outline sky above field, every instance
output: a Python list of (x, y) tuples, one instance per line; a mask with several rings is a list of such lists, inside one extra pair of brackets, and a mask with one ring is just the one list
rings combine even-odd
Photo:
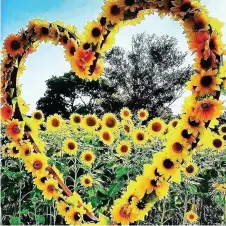
[[(25, 28), (29, 20), (33, 18), (38, 19), (45, 19), (49, 21), (53, 21), (57, 20), (62, 21), (66, 24), (71, 24), (76, 26), (79, 32), (83, 32), (83, 27), (88, 21), (96, 19), (100, 13), (103, 0), (40, 0), (36, 1), (26, 0), (2, 0), (1, 13), (2, 17), (1, 32), (1, 48), (4, 39), (11, 33), (17, 33), (21, 28)], [(63, 73), (70, 71), (70, 64), (64, 60), (64, 52), (62, 46), (53, 46), (50, 44), (41, 44), (36, 52), (29, 56), (25, 64), (26, 70), (20, 80), (23, 85), (23, 89), (22, 96), (29, 105), (31, 110), (35, 110), (36, 103), (41, 96), (43, 96), (46, 89), (45, 81), (53, 75), (63, 75)], [(116, 37), (116, 41), (115, 45), (120, 46), (128, 50), (131, 49), (132, 36), (138, 33), (145, 32), (152, 34), (162, 35), (167, 34), (176, 38), (177, 38), (179, 47), (183, 51), (188, 51), (187, 43), (182, 29), (177, 22), (173, 21), (168, 18), (161, 19), (156, 15), (147, 16), (142, 23), (135, 26), (129, 26), (122, 28)], [(215, 17), (226, 24), (225, 7), (226, 9), (226, 0), (202, 0), (201, 2), (206, 5), (211, 17)], [(181, 113), (180, 112), (184, 96), (190, 94), (187, 92), (172, 105), (172, 109), (175, 114)], [(193, 57), (190, 55), (186, 60), (186, 64), (193, 64)], [(226, 44), (226, 26), (223, 27), (223, 40)]]

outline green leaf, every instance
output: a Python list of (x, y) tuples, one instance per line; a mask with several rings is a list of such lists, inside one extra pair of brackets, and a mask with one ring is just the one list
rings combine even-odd
[(115, 172), (116, 172), (116, 178), (118, 179), (129, 172), (129, 169), (125, 167), (119, 167), (121, 168), (117, 168)]
[(194, 185), (190, 185), (186, 188), (188, 188), (188, 192), (191, 194), (196, 194), (197, 192), (197, 187)]
[(216, 200), (215, 198), (217, 204), (222, 205), (224, 205), (224, 199), (222, 195), (220, 195), (216, 196)]
[(36, 218), (37, 222), (40, 223), (44, 223), (45, 221), (45, 217), (41, 215), (38, 215)]
[(118, 184), (114, 184), (110, 186), (108, 192), (109, 196), (114, 197), (120, 190), (122, 186), (122, 183), (116, 183)]
[(9, 177), (13, 177), (15, 174), (15, 172), (10, 171), (6, 171), (5, 174)]
[(22, 214), (28, 214), (29, 212), (29, 210), (27, 209), (23, 209), (19, 212)]
[(10, 225), (20, 225), (20, 218), (18, 217), (11, 216), (10, 219)]

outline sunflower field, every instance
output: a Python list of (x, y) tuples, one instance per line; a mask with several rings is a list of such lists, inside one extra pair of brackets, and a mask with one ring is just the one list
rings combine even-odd
[[(79, 225), (83, 224), (118, 225), (140, 224), (175, 225), (197, 224), (202, 225), (226, 224), (226, 154), (226, 118), (224, 113), (225, 103), (219, 98), (226, 93), (226, 62), (222, 59), (226, 52), (225, 46), (222, 41), (222, 23), (209, 15), (205, 7), (197, 0), (105, 0), (98, 19), (87, 23), (82, 34), (78, 33), (74, 26), (66, 26), (62, 21), (50, 22), (43, 20), (31, 20), (25, 29), (16, 34), (9, 35), (4, 42), (1, 66), (1, 129), (2, 133), (1, 162), (1, 224), (6, 225)], [(67, 120), (57, 113), (44, 118), (43, 111), (35, 110), (30, 113), (28, 106), (20, 95), (22, 87), (19, 83), (19, 78), (22, 74), (27, 57), (36, 50), (40, 42), (50, 42), (55, 45), (61, 45), (65, 50), (65, 58), (70, 62), (72, 70), (80, 79), (97, 80), (104, 71), (104, 53), (114, 45), (115, 34), (124, 26), (138, 24), (147, 15), (155, 13), (162, 17), (169, 15), (183, 27), (188, 43), (189, 49), (195, 54), (194, 73), (185, 88), (192, 94), (185, 98), (180, 114), (172, 120), (165, 121), (159, 117), (150, 119), (148, 111), (143, 108), (134, 113), (127, 107), (120, 109), (119, 115), (107, 112), (100, 116), (93, 114), (82, 115), (75, 112)]]

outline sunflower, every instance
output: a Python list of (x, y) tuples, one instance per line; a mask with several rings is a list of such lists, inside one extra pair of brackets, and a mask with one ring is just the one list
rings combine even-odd
[(11, 149), (11, 143), (7, 143), (7, 144), (2, 145), (1, 150), (2, 156), (7, 157), (8, 157), (9, 153)]
[(91, 166), (95, 160), (96, 157), (93, 151), (89, 150), (82, 152), (81, 156), (80, 157), (81, 162), (86, 165)]
[(35, 185), (36, 185), (38, 189), (43, 190), (44, 190), (45, 184), (45, 183), (50, 177), (50, 176), (49, 172), (45, 171), (43, 171), (43, 172), (40, 176), (39, 178), (39, 176), (34, 178), (33, 181)]
[(166, 152), (158, 152), (153, 155), (153, 163), (158, 165), (158, 173), (160, 173), (165, 179), (169, 179), (169, 177), (171, 181), (178, 183), (180, 183), (181, 179), (181, 176), (180, 171), (178, 168), (179, 163), (175, 162), (171, 157), (167, 156)]
[(67, 215), (67, 211), (70, 209), (68, 204), (66, 204), (63, 200), (59, 199), (61, 200), (56, 202), (56, 207), (58, 211), (59, 215), (61, 215), (65, 217)]
[(43, 188), (43, 193), (42, 193), (45, 199), (50, 200), (53, 198), (54, 198), (58, 195), (57, 191), (58, 187), (58, 183), (55, 179), (51, 178), (47, 180), (46, 180), (44, 185)]
[(131, 146), (129, 142), (125, 141), (121, 141), (118, 145), (117, 144), (116, 151), (119, 155), (120, 156), (127, 156), (131, 151)]
[(36, 25), (34, 29), (34, 30), (36, 34), (36, 38), (37, 36), (38, 40), (42, 41), (47, 42), (49, 41), (50, 25), (47, 21), (43, 20), (44, 21), (39, 21)]
[(33, 153), (33, 148), (34, 150), (33, 146), (30, 141), (26, 140), (24, 141), (22, 141), (19, 146), (20, 152), (20, 157), (23, 159), (25, 159)]
[(148, 132), (153, 136), (160, 136), (164, 133), (166, 126), (164, 122), (164, 121), (159, 118), (155, 118), (149, 122), (148, 125)]
[(65, 31), (58, 33), (60, 34), (59, 37), (59, 42), (64, 46), (62, 47), (66, 48), (66, 46), (68, 43), (70, 38), (69, 37), (68, 31), (67, 30), (63, 30)]
[(148, 120), (147, 119), (149, 115), (148, 111), (145, 109), (140, 109), (137, 114), (138, 118), (142, 121)]
[(199, 121), (206, 122), (213, 119), (218, 118), (221, 114), (221, 112), (223, 109), (222, 101), (216, 100), (211, 97), (210, 98), (206, 98), (200, 101), (197, 101), (197, 102), (194, 107), (194, 113), (193, 111), (194, 117), (195, 119)]
[(77, 43), (74, 39), (70, 39), (65, 47), (65, 57), (68, 61), (72, 61), (70, 60), (74, 57), (77, 47), (78, 47)]
[(86, 187), (91, 187), (93, 184), (93, 178), (89, 175), (84, 175), (80, 178), (80, 182), (83, 187), (88, 188)]
[(226, 134), (226, 124), (224, 124), (220, 126), (218, 130), (218, 131), (221, 135)]
[(165, 147), (166, 145), (166, 150), (168, 154), (171, 158), (172, 160), (176, 160), (180, 161), (187, 160), (189, 156), (189, 152), (190, 144), (188, 144), (186, 140), (181, 137), (176, 133), (171, 139), (166, 142)]
[(24, 134), (24, 129), (21, 122), (20, 122), (16, 119), (17, 120), (8, 121), (6, 128), (6, 132), (9, 138), (13, 140), (13, 141), (17, 141), (21, 139), (22, 139), (22, 138)]
[(120, 22), (123, 18), (124, 10), (125, 5), (121, 2), (117, 0), (107, 0), (109, 1), (105, 2), (104, 6), (102, 7), (105, 15), (107, 19), (107, 21), (111, 22), (112, 24), (116, 24)]
[(206, 56), (204, 56), (200, 58), (201, 57), (196, 57), (194, 67), (197, 68), (198, 71), (204, 70), (207, 71), (210, 69), (216, 69), (217, 67), (216, 63), (217, 63), (216, 57), (213, 54), (211, 55), (207, 58), (204, 57)]
[(35, 176), (42, 177), (40, 176), (44, 174), (44, 172), (48, 165), (47, 161), (47, 157), (43, 154), (37, 153), (39, 154), (34, 153), (33, 154), (26, 158), (25, 165), (25, 169), (29, 172), (31, 172), (33, 176)]
[(13, 118), (14, 111), (12, 106), (10, 105), (5, 105), (1, 107), (1, 121), (4, 122), (8, 120), (11, 120), (12, 116)]
[(49, 31), (49, 38), (55, 46), (56, 45), (59, 43), (59, 32), (60, 34), (58, 27), (56, 25), (52, 24), (51, 25)]
[(103, 28), (99, 22), (88, 22), (88, 23), (85, 27), (85, 31), (84, 35), (86, 39), (87, 40), (95, 45), (99, 43), (103, 40)]
[(22, 55), (24, 51), (23, 46), (23, 44), (21, 40), (20, 36), (16, 35), (12, 35), (14, 34), (10, 35), (5, 39), (4, 43), (4, 47), (7, 53), (8, 54), (12, 57), (16, 57), (18, 55)]
[(87, 212), (82, 208), (74, 207), (70, 207), (70, 208), (66, 213), (65, 219), (67, 223), (67, 224), (72, 225), (81, 225), (83, 219), (83, 215)]
[(158, 166), (154, 164), (144, 164), (143, 167), (143, 175), (145, 178), (154, 179), (159, 179), (161, 176), (162, 175), (158, 173)]
[(97, 114), (87, 114), (89, 115), (85, 115), (82, 121), (82, 127), (89, 132), (93, 132), (98, 129), (100, 125), (100, 121), (96, 115)]
[(131, 202), (131, 204), (132, 208), (137, 215), (137, 220), (144, 220), (144, 218), (148, 213), (153, 205), (151, 202), (147, 202), (147, 201), (140, 199), (142, 200), (138, 200), (134, 198), (133, 198)]
[(48, 116), (47, 121), (47, 130), (52, 131), (57, 131), (62, 128), (63, 124), (63, 120), (60, 115), (56, 114), (55, 114), (51, 116)]
[(76, 207), (79, 206), (79, 203), (83, 203), (81, 197), (77, 192), (72, 192), (74, 193), (70, 196), (66, 198), (66, 202), (71, 205)]
[(78, 147), (78, 145), (76, 141), (72, 139), (68, 138), (65, 140), (64, 140), (62, 149), (67, 153), (70, 155), (72, 155), (76, 154)]
[(81, 125), (82, 121), (82, 116), (79, 114), (74, 113), (70, 115), (70, 122), (72, 126), (77, 127)]
[(195, 163), (191, 162), (189, 163), (187, 163), (183, 169), (182, 169), (184, 173), (187, 177), (191, 177), (195, 176), (198, 172), (198, 167)]
[(121, 122), (121, 126), (124, 132), (128, 135), (132, 133), (134, 126), (133, 122), (131, 121), (133, 120), (122, 120)]
[(143, 129), (135, 129), (132, 134), (133, 141), (135, 145), (143, 145), (147, 142), (148, 138), (148, 136), (147, 132)]
[(129, 108), (125, 107), (123, 107), (120, 112), (120, 114), (121, 118), (126, 120), (130, 120), (132, 115), (131, 116), (131, 112)]
[(195, 212), (191, 211), (190, 211), (186, 213), (186, 217), (187, 221), (191, 222), (192, 223), (196, 222), (198, 218), (198, 216)]
[(153, 192), (154, 190), (156, 195), (160, 200), (162, 199), (168, 195), (169, 185), (169, 183), (165, 181), (158, 180), (153, 178), (142, 176), (138, 176), (137, 179), (138, 185), (144, 187), (148, 195), (149, 194)]
[(129, 205), (126, 203), (124, 203), (124, 200), (118, 199), (117, 199), (112, 207), (111, 212), (111, 217), (113, 221), (114, 222), (119, 223), (117, 224), (121, 223), (121, 225), (129, 225), (129, 223), (132, 223), (137, 220), (137, 214), (133, 208)]
[(102, 129), (99, 133), (99, 137), (102, 142), (106, 145), (112, 145), (112, 144), (114, 141), (114, 135), (111, 130), (107, 129), (103, 128), (105, 129)]
[(20, 151), (19, 144), (16, 142), (12, 142), (10, 145), (10, 147), (8, 151), (8, 155), (11, 157), (15, 158), (19, 158), (20, 156)]
[(81, 60), (83, 59), (78, 59), (75, 57), (73, 57), (71, 61), (70, 61), (72, 69), (79, 78), (84, 79), (88, 77), (89, 73), (89, 67), (85, 65), (83, 61)]
[(214, 134), (214, 136), (211, 136), (210, 139), (211, 143), (210, 141), (210, 148), (215, 151), (223, 151), (225, 148), (225, 142), (223, 138), (221, 136)]
[(190, 82), (188, 82), (188, 86), (187, 88), (194, 91), (198, 93), (199, 96), (203, 96), (207, 94), (216, 95), (216, 91), (219, 91), (220, 89), (221, 79), (217, 77), (216, 76), (217, 70), (208, 69), (210, 70), (206, 71), (202, 70), (200, 74), (197, 74), (193, 75)]
[(33, 112), (32, 113), (32, 119), (33, 119), (35, 123), (39, 125), (43, 123), (44, 119), (44, 115), (43, 115), (42, 111), (38, 110)]
[(107, 128), (113, 131), (117, 131), (119, 126), (119, 121), (118, 121), (113, 113), (107, 113), (105, 114), (104, 114), (102, 118), (102, 122), (101, 124), (103, 128)]

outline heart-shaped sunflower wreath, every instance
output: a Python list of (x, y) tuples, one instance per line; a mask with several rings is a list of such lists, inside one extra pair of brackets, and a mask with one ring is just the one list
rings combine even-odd
[[(101, 224), (128, 224), (142, 219), (157, 201), (167, 196), (170, 182), (180, 182), (181, 170), (186, 168), (188, 173), (195, 171), (195, 166), (190, 163), (194, 148), (201, 145), (204, 136), (209, 138), (209, 145), (214, 149), (221, 149), (225, 146), (226, 134), (226, 126), (220, 127), (221, 136), (213, 133), (207, 128), (222, 114), (223, 104), (219, 100), (221, 89), (226, 85), (226, 72), (223, 62), (224, 46), (221, 40), (221, 30), (222, 24), (217, 20), (208, 16), (207, 9), (195, 0), (106, 0), (99, 17), (95, 22), (90, 22), (86, 25), (84, 34), (79, 36), (73, 26), (66, 26), (59, 22), (51, 23), (40, 20), (33, 20), (29, 22), (26, 30), (22, 30), (17, 34), (8, 36), (4, 43), (4, 58), (2, 62), (1, 91), (1, 110), (2, 120), (6, 127), (7, 136), (12, 142), (3, 146), (4, 154), (24, 159), (26, 170), (31, 173), (38, 188), (43, 191), (44, 198), (55, 199), (59, 213), (63, 216), (68, 224), (80, 224), (84, 221), (92, 221)], [(103, 71), (102, 55), (113, 45), (115, 35), (122, 26), (136, 24), (143, 20), (145, 15), (157, 13), (162, 17), (170, 15), (173, 20), (179, 21), (185, 31), (189, 47), (196, 55), (194, 67), (196, 73), (192, 76), (191, 80), (187, 85), (188, 89), (192, 91), (192, 95), (186, 99), (180, 121), (173, 121), (167, 128), (164, 122), (157, 118), (150, 121), (147, 127), (136, 128), (131, 120), (131, 111), (125, 107), (121, 112), (121, 122), (111, 113), (105, 114), (101, 120), (95, 115), (82, 116), (78, 114), (72, 114), (69, 122), (56, 115), (49, 116), (45, 122), (42, 112), (36, 110), (29, 118), (26, 114), (26, 105), (20, 96), (20, 87), (17, 83), (19, 76), (22, 72), (25, 60), (29, 54), (35, 51), (39, 43), (50, 41), (55, 45), (60, 44), (65, 48), (66, 59), (71, 63), (72, 69), (80, 78), (94, 80), (100, 77)], [(111, 216), (100, 215), (99, 219), (95, 216), (91, 205), (84, 202), (78, 193), (72, 193), (64, 183), (62, 176), (55, 166), (51, 165), (50, 160), (46, 155), (45, 144), (40, 135), (44, 128), (48, 131), (61, 133), (62, 129), (72, 130), (76, 133), (89, 134), (92, 140), (98, 138), (107, 146), (117, 142), (116, 150), (119, 156), (126, 156), (131, 150), (131, 145), (135, 149), (152, 142), (151, 137), (159, 137), (165, 141), (162, 150), (154, 154), (152, 164), (144, 164), (144, 170), (142, 176), (137, 176), (135, 181), (130, 181), (126, 189), (120, 198), (116, 200), (110, 211)], [(66, 138), (60, 154), (76, 155), (78, 144), (74, 139)], [(95, 154), (91, 149), (81, 152), (80, 158), (84, 163), (91, 167), (95, 159)], [(138, 116), (141, 121), (146, 120), (149, 113), (143, 109), (138, 112)], [(92, 182), (92, 178), (88, 175), (83, 177), (83, 184), (88, 187)]]

